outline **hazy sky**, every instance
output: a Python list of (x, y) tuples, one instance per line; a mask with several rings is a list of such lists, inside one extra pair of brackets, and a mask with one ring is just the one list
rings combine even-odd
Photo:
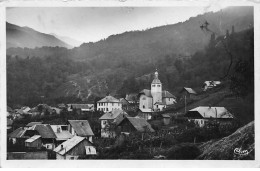
[(71, 37), (72, 38), (83, 42), (96, 41), (106, 38), (110, 35), (115, 34), (122, 33), (126, 31), (137, 30), (142, 30), (148, 28), (185, 21), (191, 17), (209, 11), (217, 9), (208, 9), (201, 7), (128, 7), (80, 7), (65, 7), (61, 8), (51, 7), (43, 7), (39, 8), (31, 7), (18, 7), (16, 8), (7, 8), (7, 22), (21, 26), (27, 26), (43, 33), (54, 33), (61, 36)]

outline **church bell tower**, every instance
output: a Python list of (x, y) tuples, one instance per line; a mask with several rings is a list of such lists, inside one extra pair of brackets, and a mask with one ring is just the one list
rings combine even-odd
[(158, 78), (158, 74), (157, 69), (154, 75), (154, 79), (151, 84), (151, 94), (153, 98), (153, 105), (157, 102), (162, 102), (162, 84)]

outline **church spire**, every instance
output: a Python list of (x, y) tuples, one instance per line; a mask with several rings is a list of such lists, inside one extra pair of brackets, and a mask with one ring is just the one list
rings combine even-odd
[(152, 83), (153, 84), (161, 84), (160, 79), (159, 81), (158, 74), (159, 76), (157, 69), (156, 70), (154, 74), (154, 79)]

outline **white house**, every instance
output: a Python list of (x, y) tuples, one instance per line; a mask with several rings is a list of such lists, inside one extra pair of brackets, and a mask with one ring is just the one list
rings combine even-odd
[(168, 105), (172, 105), (176, 103), (176, 97), (170, 93), (171, 92), (164, 90), (163, 92), (162, 88), (162, 84), (160, 80), (158, 78), (158, 73), (156, 70), (154, 79), (151, 84), (151, 90), (146, 89), (142, 90), (139, 94), (139, 108), (142, 112), (143, 110), (151, 112), (156, 111), (161, 111), (164, 107), (165, 109)]
[(116, 109), (122, 109), (122, 103), (120, 102), (121, 101), (109, 95), (102, 99), (97, 102), (97, 110), (100, 111), (109, 112)]
[(205, 126), (205, 124), (209, 121), (213, 119), (215, 119), (220, 122), (224, 121), (228, 121), (231, 119), (233, 119), (233, 115), (224, 107), (216, 107), (204, 106), (200, 106), (198, 107), (197, 107), (188, 111), (185, 115), (189, 120), (190, 121), (194, 121), (194, 123), (201, 127)]
[(219, 81), (205, 81), (202, 88), (204, 92), (205, 90), (206, 92), (206, 90), (217, 86), (221, 84), (221, 82)]

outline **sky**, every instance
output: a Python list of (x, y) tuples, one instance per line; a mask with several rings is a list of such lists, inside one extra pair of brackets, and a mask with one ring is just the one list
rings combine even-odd
[(209, 11), (215, 11), (219, 9), (210, 9), (206, 7), (58, 7), (18, 7), (16, 8), (7, 8), (6, 17), (7, 22), (20, 26), (26, 26), (43, 33), (47, 33), (48, 34), (53, 33), (60, 36), (65, 36), (83, 42), (95, 42), (114, 34), (119, 34), (127, 31), (142, 30), (149, 28), (186, 21), (190, 18)]

